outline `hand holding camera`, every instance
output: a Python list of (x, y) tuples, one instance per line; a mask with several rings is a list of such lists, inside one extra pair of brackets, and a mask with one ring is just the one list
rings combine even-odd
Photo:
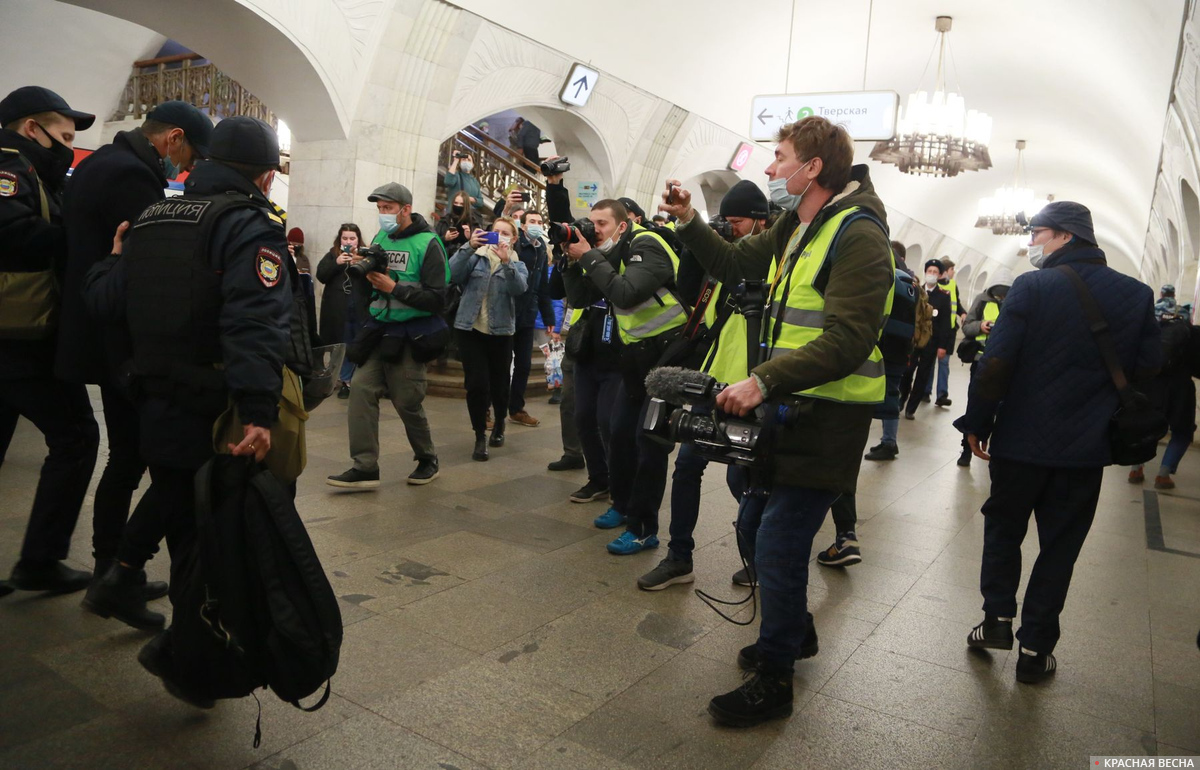
[(369, 279), (372, 274), (382, 273), (386, 275), (388, 267), (388, 258), (380, 246), (376, 244), (367, 248), (359, 247), (357, 251), (359, 258), (348, 265), (346, 269), (347, 275)]
[(679, 180), (668, 179), (662, 197), (664, 202), (658, 206), (659, 210), (677, 217), (681, 223), (689, 222), (694, 213), (691, 204), (692, 194), (687, 190), (682, 188)]
[(546, 178), (547, 183), (554, 184), (559, 184), (562, 180), (563, 174), (571, 168), (568, 156), (556, 156), (547, 159), (540, 164), (540, 169), (542, 173)]

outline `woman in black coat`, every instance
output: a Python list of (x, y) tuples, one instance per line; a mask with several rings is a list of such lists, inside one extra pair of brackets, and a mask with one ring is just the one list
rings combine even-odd
[[(352, 222), (342, 225), (329, 252), (320, 261), (317, 268), (317, 278), (323, 285), (320, 312), (320, 337), (324, 344), (350, 343), (353, 339), (355, 321), (351, 296), (351, 283), (345, 268), (357, 257), (357, 249), (364, 244), (360, 227)], [(344, 399), (349, 397), (349, 383), (354, 371), (354, 364), (347, 359), (343, 364), (339, 377), (341, 384), (337, 397)]]

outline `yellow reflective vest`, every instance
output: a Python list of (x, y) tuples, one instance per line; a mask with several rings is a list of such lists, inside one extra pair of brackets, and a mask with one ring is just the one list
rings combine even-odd
[[(993, 301), (987, 301), (983, 308), (982, 320), (990, 322), (994, 324), (998, 318), (1000, 311), (1000, 304)], [(975, 338), (982, 345), (986, 346), (986, 341), (989, 335), (981, 331)]]
[[(787, 271), (777, 275), (779, 256), (774, 259), (770, 274), (778, 276), (771, 288), (770, 316), (764, 319), (764, 331), (768, 360), (800, 348), (823, 334), (825, 301), (823, 296), (813, 285), (826, 261), (832, 256), (830, 250), (836, 235), (847, 218), (860, 210), (855, 206), (842, 211), (822, 223), (818, 232), (812, 237)], [(798, 395), (846, 403), (870, 404), (883, 402), (885, 398), (885, 371), (882, 355), (877, 344), (858, 370), (844, 378), (802, 391)], [(884, 311), (884, 323), (890, 314), (895, 292), (889, 292)], [(894, 256), (888, 253), (893, 273), (895, 268)]]
[[(707, 352), (702, 370), (720, 382), (731, 383), (743, 380), (749, 375), (748, 368), (747, 334), (745, 317), (736, 311), (730, 312), (721, 329), (717, 339)], [(709, 329), (714, 328), (721, 303), (714, 299), (706, 309), (705, 322)], [(714, 289), (714, 297), (721, 298), (722, 284), (718, 283)]]
[[(654, 337), (684, 325), (687, 320), (687, 312), (671, 290), (663, 285), (649, 298), (631, 308), (620, 308), (610, 305), (615, 316), (623, 343), (630, 344)], [(633, 224), (634, 237), (629, 248), (641, 238), (652, 238), (662, 246), (672, 262), (674, 273), (678, 275), (679, 257), (661, 236), (639, 225)], [(624, 274), (627, 268), (623, 260), (618, 267), (619, 274)]]
[(951, 327), (953, 331), (958, 328), (958, 313), (959, 301), (958, 297), (957, 284), (955, 279), (947, 279), (946, 290), (950, 293), (951, 316)]

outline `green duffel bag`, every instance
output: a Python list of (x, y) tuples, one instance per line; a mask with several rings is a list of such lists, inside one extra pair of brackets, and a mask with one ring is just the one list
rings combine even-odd
[(34, 340), (46, 338), (52, 334), (57, 325), (59, 304), (59, 287), (57, 278), (53, 270), (31, 272), (0, 272), (0, 339)]

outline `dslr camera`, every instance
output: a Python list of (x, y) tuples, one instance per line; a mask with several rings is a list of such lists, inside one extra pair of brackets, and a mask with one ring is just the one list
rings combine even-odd
[(563, 245), (575, 242), (585, 241), (593, 246), (597, 245), (598, 239), (594, 224), (590, 219), (583, 217), (570, 224), (552, 223), (548, 226), (547, 234), (552, 245)]
[(540, 169), (543, 175), (547, 177), (564, 173), (571, 168), (568, 156), (563, 156), (548, 160), (540, 163)]
[(765, 409), (762, 405), (751, 414), (741, 418), (725, 414), (716, 407), (716, 396), (728, 386), (701, 372), (675, 367), (658, 367), (646, 377), (647, 391), (651, 396), (642, 428), (648, 438), (662, 444), (691, 443), (700, 455), (711, 461), (753, 467), (763, 466), (767, 459), (763, 438)]
[(731, 223), (722, 216), (718, 215), (709, 220), (710, 227), (723, 239), (731, 243), (735, 240)]
[[(388, 269), (388, 257), (379, 244), (368, 247), (359, 247), (357, 253), (362, 259), (347, 266), (346, 270), (347, 274), (359, 278), (365, 279), (368, 273), (373, 272), (386, 273)], [(344, 251), (349, 247), (343, 247)]]

